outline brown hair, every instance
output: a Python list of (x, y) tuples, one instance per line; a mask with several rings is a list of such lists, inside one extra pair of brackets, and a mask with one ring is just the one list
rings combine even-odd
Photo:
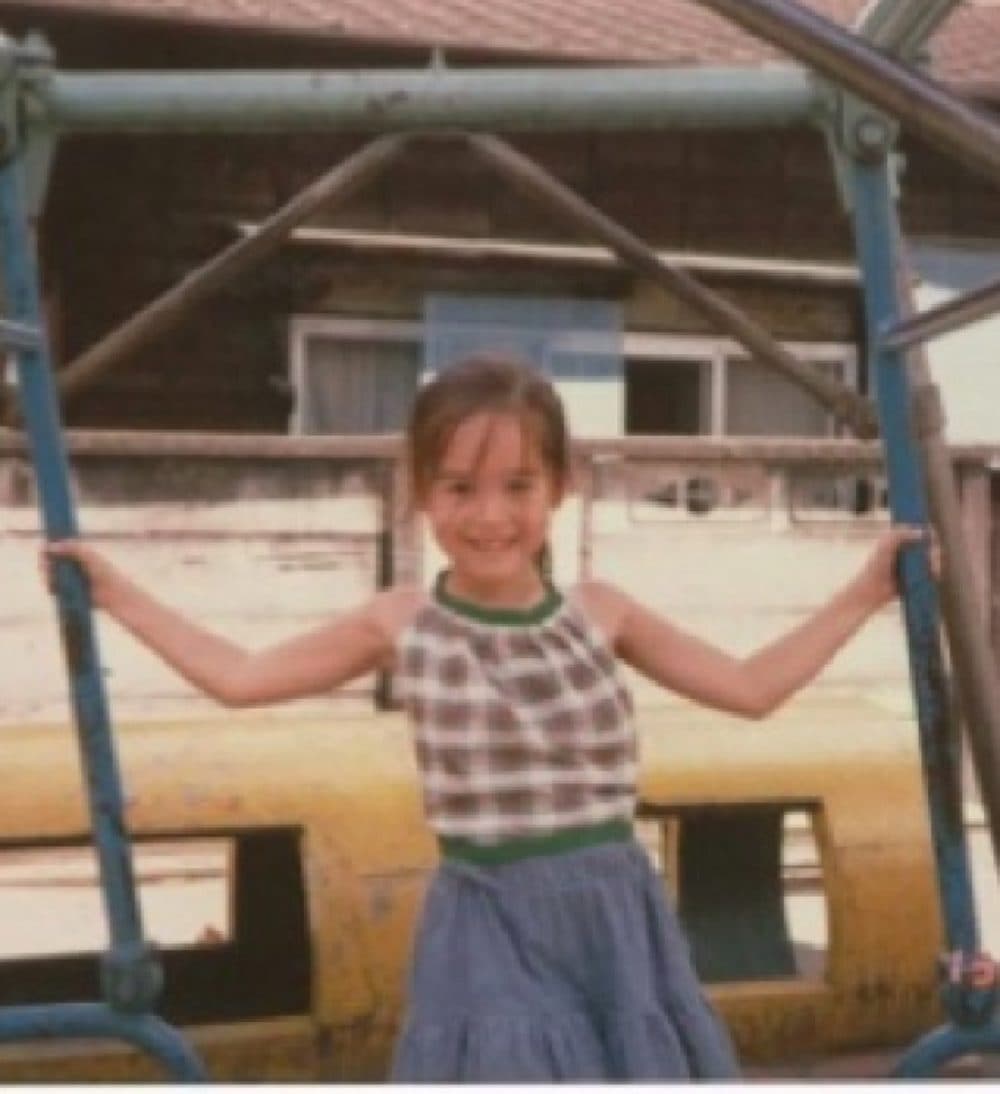
[(477, 413), (502, 413), (516, 416), (537, 445), (544, 463), (560, 492), (567, 486), (570, 470), (570, 445), (563, 406), (552, 385), (544, 375), (528, 364), (512, 358), (484, 354), (467, 358), (445, 369), (419, 390), (410, 415), (406, 444), (412, 500), (419, 505), (440, 465), (452, 436), (464, 420)]

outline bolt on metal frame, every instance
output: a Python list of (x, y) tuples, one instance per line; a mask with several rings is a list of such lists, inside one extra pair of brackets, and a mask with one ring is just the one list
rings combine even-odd
[[(901, 344), (936, 333), (927, 323), (917, 334), (901, 313), (897, 290), (896, 225), (890, 182), (891, 118), (993, 179), (1000, 175), (1000, 125), (904, 65), (788, 0), (699, 0), (818, 70), (834, 87), (797, 68), (757, 70), (586, 69), (392, 73), (64, 74), (54, 70), (49, 52), (36, 41), (0, 43), (0, 244), (10, 321), (0, 336), (17, 357), (21, 410), (38, 478), (47, 538), (77, 535), (51, 366), (44, 340), (28, 220), (40, 204), (51, 147), (62, 131), (111, 131), (329, 129), (452, 131), (458, 127), (550, 130), (785, 125), (813, 122), (834, 130), (847, 119), (852, 131), (832, 137), (855, 218), (893, 518), (925, 524), (926, 490), (913, 428), (911, 396)], [(992, 989), (980, 990), (964, 976), (978, 958), (978, 936), (955, 777), (954, 740), (946, 725), (947, 691), (938, 636), (938, 603), (923, 546), (904, 549), (901, 564), (905, 618), (933, 838), (953, 974), (944, 993), (950, 1023), (916, 1046), (900, 1066), (902, 1074), (922, 1074), (962, 1051), (1000, 1047)], [(142, 936), (121, 807), (121, 795), (86, 585), (73, 565), (59, 563), (55, 575), (57, 599), (112, 939), (104, 964), (106, 1011), (121, 1037), (133, 1015), (147, 1015), (156, 1000), (159, 970)], [(765, 363), (783, 370), (863, 435), (872, 431), (871, 409), (853, 391), (818, 382), (750, 319), (659, 259), (647, 247), (500, 140), (479, 135), (457, 134), (476, 154), (614, 249), (626, 261), (717, 321)], [(224, 252), (102, 343), (120, 341), (86, 379), (190, 311), (192, 305), (264, 254), (315, 205), (277, 213), (259, 247)], [(954, 4), (939, 0), (922, 25), (891, 0), (884, 0), (869, 13), (868, 30), (909, 54)], [(361, 182), (403, 147), (390, 138), (373, 144), (326, 179), (328, 199)], [(982, 757), (995, 755), (995, 727), (970, 725), (995, 847), (1000, 833), (1000, 788), (982, 769)], [(0, 1012), (0, 1040), (30, 1026), (63, 1036), (81, 1025), (68, 1011), (40, 1022), (25, 1007)], [(952, 303), (948, 328), (992, 308), (996, 297), (990, 286), (974, 300)], [(171, 1053), (158, 1040), (154, 1053), (171, 1060), (177, 1076), (195, 1077), (199, 1064)], [(994, 695), (980, 698), (977, 711), (987, 716), (995, 700), (995, 679), (978, 682)], [(858, 105), (840, 87), (864, 100)]]

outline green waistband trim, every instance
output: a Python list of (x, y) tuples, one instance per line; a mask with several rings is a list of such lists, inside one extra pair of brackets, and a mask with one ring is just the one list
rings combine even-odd
[(455, 613), (478, 622), (489, 624), (514, 625), (536, 624), (544, 621), (556, 611), (562, 603), (562, 594), (550, 583), (546, 582), (543, 598), (536, 604), (526, 609), (490, 607), (482, 606), (455, 596), (447, 590), (446, 583), (449, 571), (443, 571), (437, 575), (433, 591), (434, 597), (438, 602)]
[(483, 844), (461, 837), (439, 837), (438, 842), (442, 857), (469, 862), (478, 865), (500, 865), (532, 857), (560, 854), (607, 842), (627, 841), (633, 838), (633, 827), (629, 820), (615, 819), (590, 825), (565, 828), (549, 834), (511, 838), (495, 844)]

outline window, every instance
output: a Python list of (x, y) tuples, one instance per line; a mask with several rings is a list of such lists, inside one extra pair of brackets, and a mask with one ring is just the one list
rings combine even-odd
[[(829, 414), (806, 390), (772, 369), (741, 357), (730, 357), (726, 363), (725, 426), (727, 434), (738, 436), (790, 436), (815, 437), (829, 434), (834, 430)], [(836, 373), (842, 371), (825, 366), (824, 371)]]
[[(424, 344), (429, 334), (424, 322), (350, 318), (297, 317), (290, 325), (290, 373), (295, 400), (290, 422), (290, 432), (357, 434), (398, 431), (403, 427), (424, 366)], [(554, 332), (536, 324), (525, 339), (512, 338), (508, 350), (525, 355), (536, 345), (541, 366), (551, 374), (565, 404), (571, 432), (578, 436), (620, 435), (623, 422), (621, 356), (615, 332), (598, 323), (598, 329), (562, 330)], [(472, 322), (468, 331), (459, 326), (435, 333), (434, 351), (444, 356), (468, 346), (481, 346), (481, 330)]]
[[(679, 435), (785, 436), (831, 436), (836, 429), (832, 418), (811, 396), (792, 381), (764, 365), (748, 361), (742, 348), (730, 339), (636, 333), (625, 335), (625, 432), (629, 434)], [(856, 386), (856, 354), (852, 346), (827, 343), (789, 343), (786, 347), (802, 360), (820, 368), (850, 386)]]
[[(608, 334), (584, 330), (560, 332), (548, 345), (544, 362), (564, 399), (572, 433), (584, 437), (630, 434), (678, 435), (833, 436), (836, 426), (831, 416), (792, 381), (759, 364), (748, 362), (743, 349), (730, 339), (630, 332), (621, 340), (624, 369), (608, 368)], [(296, 433), (371, 433), (396, 431), (402, 428), (422, 371), (426, 330), (424, 322), (353, 318), (298, 317), (290, 327), (290, 370), (296, 399), (289, 428)], [(788, 343), (787, 348), (803, 360), (820, 367), (852, 386), (856, 386), (856, 352), (850, 345), (830, 343)]]
[[(138, 839), (132, 846), (146, 937), (158, 947), (164, 973), (164, 989), (157, 1011), (173, 1024), (193, 1024), (309, 1013), (311, 1005), (311, 962), (298, 828), (277, 828)], [(0, 846), (0, 919), (6, 926), (0, 949), (0, 1006), (100, 1000), (98, 957), (108, 944), (94, 856), (88, 844)]]
[(794, 978), (820, 981), (825, 975), (828, 944), (827, 903), (820, 850), (816, 835), (820, 813), (815, 802), (661, 807), (639, 803), (637, 834), (677, 908), (691, 945), (693, 958), (701, 980), (712, 983)]
[(711, 403), (712, 381), (711, 362), (702, 361), (633, 359), (626, 362), (625, 383), (625, 432), (630, 435), (702, 435), (712, 433), (712, 412)]
[(291, 333), (291, 376), (295, 397), (289, 431), (304, 434), (373, 434), (400, 431), (404, 425), (417, 387), (421, 365), (418, 325), (345, 320), (299, 319), (293, 321)]

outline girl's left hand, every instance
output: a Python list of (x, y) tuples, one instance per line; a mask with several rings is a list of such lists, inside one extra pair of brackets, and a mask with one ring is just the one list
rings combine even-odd
[(881, 535), (857, 578), (858, 583), (875, 611), (890, 602), (899, 594), (897, 562), (900, 549), (924, 541), (929, 543), (929, 564), (932, 575), (936, 581), (940, 575), (940, 550), (932, 530), (910, 525), (896, 524)]

